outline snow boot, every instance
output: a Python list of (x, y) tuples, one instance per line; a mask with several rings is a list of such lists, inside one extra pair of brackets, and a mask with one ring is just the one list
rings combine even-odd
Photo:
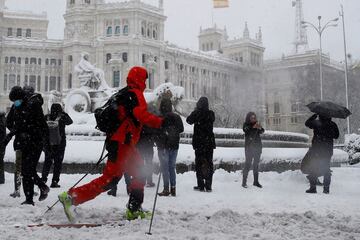
[(21, 205), (30, 205), (35, 206), (34, 201), (30, 199), (27, 200), (21, 203)]
[(247, 181), (248, 173), (243, 171), (242, 188), (243, 187), (244, 188), (248, 188), (247, 183)]
[(204, 192), (205, 191), (204, 188), (201, 188), (197, 186), (195, 186), (192, 188), (196, 191)]
[(117, 195), (117, 188), (113, 188), (106, 193), (110, 196), (116, 197)]
[(316, 186), (314, 187), (315, 186), (311, 186), (307, 191), (306, 189), (306, 193), (315, 194), (317, 193)]
[(152, 215), (153, 214), (149, 211), (145, 211), (141, 208), (138, 210), (132, 211), (131, 209), (127, 208), (126, 213), (126, 218), (128, 221), (132, 221), (140, 218), (141, 219), (151, 219)]
[(160, 193), (158, 193), (158, 196), (169, 196), (170, 194), (169, 188), (164, 188), (164, 190)]
[(176, 187), (171, 187), (171, 191), (170, 189), (171, 196), (176, 197)]
[(20, 197), (20, 191), (19, 190), (15, 190), (14, 192), (9, 195), (14, 198)]
[(48, 196), (48, 192), (49, 194), (50, 188), (48, 186), (44, 185), (44, 186), (40, 188), (40, 192), (39, 201), (44, 201)]
[(262, 188), (262, 186), (259, 182), (259, 174), (256, 170), (256, 172), (254, 172), (254, 181), (253, 185), (259, 188)]
[(66, 215), (66, 216), (70, 222), (74, 222), (75, 219), (72, 212), (71, 212), (72, 200), (71, 196), (66, 192), (61, 193), (63, 194), (58, 195), (58, 198), (61, 203), (63, 206), (64, 211)]
[(259, 188), (262, 188), (262, 185), (258, 182), (254, 182), (253, 185)]
[(329, 194), (330, 192), (330, 187), (328, 186), (324, 186), (323, 193), (325, 194)]
[(50, 188), (60, 188), (61, 187), (58, 183), (58, 182), (53, 181), (50, 186)]

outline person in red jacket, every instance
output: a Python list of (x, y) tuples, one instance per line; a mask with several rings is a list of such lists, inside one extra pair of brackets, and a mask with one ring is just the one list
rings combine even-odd
[(79, 187), (70, 189), (70, 190), (59, 195), (59, 200), (63, 205), (66, 215), (70, 221), (74, 221), (70, 208), (73, 205), (77, 206), (94, 198), (103, 192), (110, 190), (113, 184), (117, 182), (125, 172), (131, 176), (129, 203), (127, 205), (127, 218), (130, 220), (140, 217), (142, 218), (146, 216), (141, 207), (144, 196), (144, 178), (143, 169), (144, 163), (139, 153), (136, 148), (136, 145), (139, 140), (143, 125), (146, 125), (152, 128), (161, 128), (163, 119), (152, 114), (147, 111), (147, 105), (143, 93), (146, 87), (146, 80), (148, 76), (146, 69), (139, 67), (135, 67), (130, 70), (127, 79), (127, 84), (129, 91), (136, 99), (137, 104), (132, 110), (131, 116), (128, 109), (121, 105), (118, 107), (120, 126), (116, 132), (112, 135), (107, 145), (107, 149), (109, 154), (107, 162), (102, 175), (89, 183)]

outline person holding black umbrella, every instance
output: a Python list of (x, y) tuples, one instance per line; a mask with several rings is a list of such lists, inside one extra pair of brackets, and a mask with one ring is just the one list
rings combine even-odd
[(333, 154), (334, 140), (339, 138), (339, 130), (337, 124), (331, 120), (332, 117), (341, 118), (347, 118), (351, 113), (349, 110), (341, 106), (331, 102), (314, 102), (308, 105), (308, 106), (311, 111), (315, 113), (307, 120), (305, 124), (308, 128), (313, 129), (314, 133), (311, 146), (301, 164), (301, 169), (303, 173), (309, 175), (310, 187), (305, 193), (317, 193), (316, 186), (316, 181), (319, 176), (324, 176), (323, 191), (326, 194), (330, 194), (331, 172), (330, 168), (331, 158)]

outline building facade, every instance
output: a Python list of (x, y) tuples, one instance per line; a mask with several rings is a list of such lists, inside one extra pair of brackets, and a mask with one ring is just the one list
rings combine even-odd
[[(64, 40), (54, 40), (48, 39), (46, 34), (48, 25), (46, 14), (38, 14), (23, 12), (13, 12), (5, 9), (4, 0), (0, 0), (0, 40), (0, 67), (1, 101), (0, 108), (5, 111), (10, 105), (7, 96), (12, 86), (19, 85), (31, 85), (46, 97), (51, 90), (57, 90), (65, 95), (72, 89), (80, 87), (80, 82), (75, 73), (74, 68), (79, 61), (83, 52), (89, 53), (91, 63), (104, 70), (106, 79), (110, 87), (120, 88), (126, 85), (127, 72), (132, 66), (141, 65), (149, 70), (148, 88), (152, 89), (164, 82), (171, 82), (184, 87), (186, 91), (186, 101), (193, 102), (203, 95), (210, 96), (213, 102), (228, 103), (230, 99), (238, 102), (234, 106), (239, 105), (239, 97), (232, 98), (231, 89), (240, 88), (244, 93), (249, 91), (238, 86), (245, 82), (255, 82), (260, 86), (263, 72), (263, 57), (264, 49), (261, 38), (261, 30), (255, 39), (250, 38), (249, 30), (245, 26), (244, 37), (228, 41), (226, 30), (221, 30), (215, 26), (205, 29), (201, 29), (199, 34), (200, 50), (196, 51), (182, 48), (165, 41), (164, 34), (166, 17), (163, 8), (163, 1), (160, 0), (158, 6), (146, 4), (139, 0), (132, 0), (125, 2), (106, 3), (102, 0), (67, 0), (65, 16)], [(252, 106), (259, 105), (261, 101), (255, 100), (245, 105)]]

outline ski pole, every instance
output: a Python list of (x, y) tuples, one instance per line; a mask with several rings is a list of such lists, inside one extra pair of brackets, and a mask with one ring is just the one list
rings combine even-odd
[[(104, 144), (103, 150), (99, 160), (98, 161), (86, 174), (73, 185), (70, 189), (71, 189), (75, 187), (85, 178), (98, 167), (100, 163), (106, 159), (108, 155), (108, 153), (104, 156), (103, 156), (105, 151), (105, 147), (106, 145)], [(57, 200), (52, 206), (48, 207), (48, 208), (44, 214), (44, 215), (48, 212), (52, 210), (60, 201), (61, 200)]]
[(149, 230), (146, 234), (148, 235), (152, 235), (151, 231), (154, 217), (155, 211), (157, 200), (158, 194), (160, 183), (161, 178), (162, 174), (160, 170), (158, 181), (158, 184), (157, 185), (155, 197), (153, 206), (151, 219), (150, 223)]

